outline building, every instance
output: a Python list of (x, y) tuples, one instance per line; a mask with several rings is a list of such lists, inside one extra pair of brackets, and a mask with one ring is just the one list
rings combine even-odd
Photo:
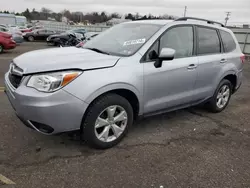
[(16, 18), (14, 14), (10, 14), (0, 13), (0, 24), (9, 25), (16, 25)]
[(0, 24), (9, 25), (15, 25), (22, 26), (26, 24), (27, 24), (27, 20), (25, 16), (15, 16), (14, 14), (10, 14), (0, 13)]
[(16, 25), (21, 26), (23, 26), (27, 24), (27, 18), (24, 16), (15, 16), (16, 18)]

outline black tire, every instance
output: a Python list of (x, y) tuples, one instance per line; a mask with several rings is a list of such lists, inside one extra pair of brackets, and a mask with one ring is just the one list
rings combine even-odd
[(33, 42), (35, 40), (33, 36), (29, 36), (28, 39), (29, 42)]
[[(98, 98), (91, 104), (87, 111), (84, 119), (83, 120), (81, 128), (81, 134), (82, 138), (86, 143), (89, 146), (98, 149), (107, 149), (112, 147), (119, 143), (124, 137), (128, 132), (130, 126), (132, 126), (133, 122), (133, 110), (129, 102), (124, 98), (116, 94), (114, 94), (110, 93), (110, 94), (105, 95)], [(116, 140), (109, 142), (104, 142), (98, 139), (95, 133), (95, 123), (99, 115), (107, 108), (113, 105), (118, 105), (122, 107), (126, 112), (127, 114), (127, 125), (124, 131)]]
[[(218, 113), (224, 110), (227, 106), (228, 105), (231, 98), (232, 92), (232, 84), (229, 80), (225, 79), (223, 79), (218, 86), (213, 96), (209, 101), (207, 104), (207, 108), (210, 112), (214, 113)], [(219, 108), (217, 105), (217, 97), (219, 92), (223, 86), (225, 86), (226, 84), (229, 88), (229, 98), (227, 102), (224, 106), (225, 107)]]
[(4, 48), (3, 45), (0, 44), (0, 54), (3, 53)]

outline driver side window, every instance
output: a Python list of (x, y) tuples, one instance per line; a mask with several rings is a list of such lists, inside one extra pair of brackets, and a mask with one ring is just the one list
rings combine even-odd
[(161, 52), (162, 48), (171, 48), (175, 50), (176, 50), (175, 57), (176, 58), (180, 58), (189, 57), (193, 56), (194, 42), (194, 38), (193, 27), (191, 26), (178, 26), (180, 27), (175, 27), (171, 29), (170, 29), (161, 36), (153, 45), (148, 52), (145, 57), (145, 61), (148, 62), (155, 61), (158, 57), (159, 53)]
[(175, 58), (179, 58), (190, 57), (193, 55), (194, 42), (193, 35), (193, 27), (191, 26), (183, 26), (179, 27), (176, 27), (169, 30), (161, 37), (160, 42), (160, 52), (162, 48), (171, 48), (175, 50), (176, 50), (175, 57)]

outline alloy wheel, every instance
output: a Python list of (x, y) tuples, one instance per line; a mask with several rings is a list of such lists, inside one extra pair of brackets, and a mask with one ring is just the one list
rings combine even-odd
[(108, 107), (100, 113), (95, 123), (95, 134), (98, 139), (103, 142), (111, 142), (117, 139), (123, 133), (126, 128), (128, 121), (128, 115), (124, 108), (118, 105), (114, 105)]
[(220, 109), (225, 107), (229, 100), (230, 96), (230, 89), (228, 85), (223, 85), (220, 89), (217, 95), (217, 100), (216, 104), (219, 109), (220, 107)]

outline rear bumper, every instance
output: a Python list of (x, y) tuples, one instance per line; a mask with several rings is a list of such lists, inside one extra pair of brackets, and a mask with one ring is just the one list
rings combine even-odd
[(17, 89), (13, 88), (11, 84), (8, 79), (7, 73), (5, 76), (5, 82), (6, 94), (9, 100), (19, 119), (27, 126), (32, 128), (41, 133), (49, 135), (58, 133), (62, 132), (66, 132), (80, 129), (82, 118), (86, 110), (88, 105), (82, 101), (70, 94), (63, 90), (62, 89), (56, 92), (52, 93), (46, 93), (40, 92), (34, 89), (26, 87), (26, 86), (21, 84)]

